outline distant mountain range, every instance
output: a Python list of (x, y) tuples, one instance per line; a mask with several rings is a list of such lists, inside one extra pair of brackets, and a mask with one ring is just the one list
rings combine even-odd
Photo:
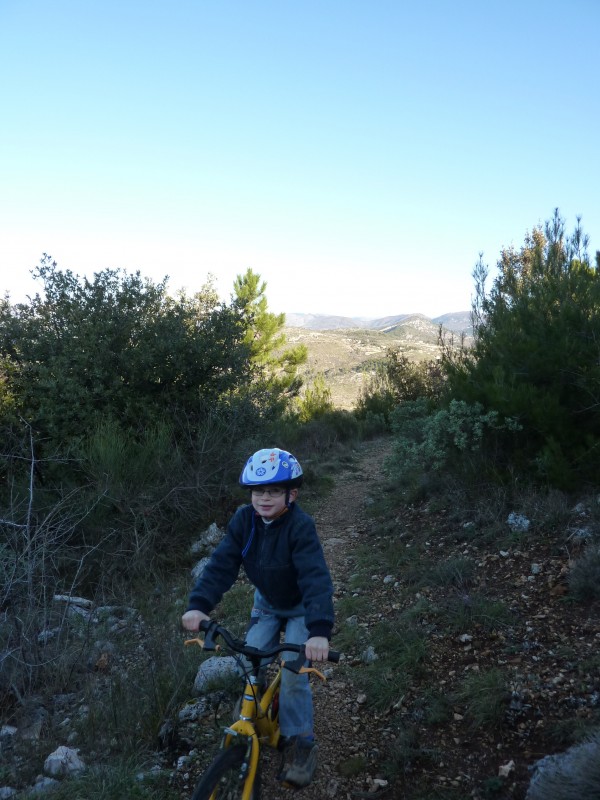
[(470, 311), (461, 311), (453, 313), (449, 313), (433, 318), (428, 317), (422, 314), (402, 314), (373, 319), (355, 317), (302, 313), (286, 313), (286, 327), (303, 328), (316, 331), (337, 330), (375, 330), (383, 332), (392, 332), (399, 327), (409, 325), (419, 328), (419, 321), (425, 326), (441, 324), (446, 330), (457, 333), (464, 333), (468, 335), (471, 333), (471, 324)]
[(441, 324), (450, 341), (458, 339), (468, 343), (471, 339), (470, 312), (464, 311), (430, 318), (422, 314), (405, 314), (372, 319), (298, 313), (286, 314), (285, 329), (287, 343), (294, 345), (305, 345), (308, 355), (307, 363), (300, 368), (300, 373), (309, 386), (318, 374), (324, 376), (335, 405), (340, 408), (350, 409), (354, 406), (365, 380), (374, 373), (376, 364), (386, 359), (389, 349), (398, 349), (412, 361), (431, 360), (440, 357), (439, 329)]

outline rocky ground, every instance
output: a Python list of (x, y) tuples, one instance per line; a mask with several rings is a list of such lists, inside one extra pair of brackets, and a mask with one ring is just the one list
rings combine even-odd
[[(510, 619), (498, 627), (480, 621), (463, 630), (443, 628), (430, 609), (443, 606), (456, 591), (455, 586), (420, 586), (418, 592), (411, 592), (401, 571), (391, 577), (374, 572), (367, 594), (367, 610), (357, 622), (367, 630), (387, 615), (420, 602), (424, 610), (420, 623), (427, 632), (428, 646), (423, 672), (395, 702), (376, 712), (361, 687), (364, 671), (369, 669), (359, 652), (346, 654), (345, 666), (331, 668), (328, 683), (315, 685), (316, 730), (320, 748), (320, 766), (313, 785), (301, 793), (304, 800), (376, 796), (409, 800), (524, 799), (533, 764), (545, 755), (567, 748), (576, 729), (598, 720), (600, 704), (600, 628), (597, 607), (584, 607), (570, 600), (566, 579), (573, 557), (567, 532), (556, 539), (522, 537), (510, 545), (478, 540), (468, 519), (458, 524), (455, 509), (410, 508), (399, 511), (387, 535), (377, 534), (377, 493), (388, 445), (378, 442), (362, 445), (357, 468), (339, 477), (333, 495), (317, 509), (315, 516), (339, 598), (350, 593), (357, 545), (372, 542), (374, 553), (393, 536), (399, 548), (409, 548), (420, 559), (444, 560), (459, 557), (472, 560), (476, 566), (470, 589), (509, 609)], [(456, 691), (466, 677), (491, 672), (501, 675), (507, 686), (499, 719), (494, 725), (469, 713), (469, 696), (457, 701)], [(268, 760), (262, 796), (275, 800), (293, 794), (276, 784), (274, 753)], [(449, 705), (437, 720), (423, 714), (423, 697), (438, 693)], [(410, 747), (403, 733), (410, 730)]]
[[(299, 795), (304, 799), (379, 797), (409, 800), (524, 800), (534, 763), (546, 755), (566, 750), (584, 730), (600, 726), (600, 637), (599, 604), (585, 606), (571, 597), (569, 575), (584, 546), (580, 531), (593, 532), (596, 513), (579, 504), (559, 529), (516, 533), (503, 518), (492, 533), (462, 508), (426, 506), (391, 507), (382, 500), (383, 466), (390, 453), (389, 439), (360, 444), (353, 463), (336, 478), (334, 491), (313, 510), (334, 581), (338, 614), (333, 645), (345, 655), (339, 666), (327, 665), (327, 683), (313, 683), (320, 764), (314, 783)], [(207, 697), (181, 711), (175, 731), (164, 731), (163, 748), (155, 753), (155, 768), (166, 778), (170, 792), (185, 798), (218, 745), (220, 728), (232, 718), (230, 700)], [(378, 686), (367, 680), (375, 668), (365, 643), (387, 622), (402, 638), (408, 614), (426, 645), (418, 670), (411, 672), (401, 691), (382, 704)], [(7, 784), (16, 774), (18, 724), (9, 714), (0, 739), (0, 772)], [(108, 691), (126, 665), (109, 649), (92, 659), (91, 674), (100, 697), (105, 683)], [(262, 798), (284, 800), (294, 794), (276, 782), (278, 753), (266, 751)], [(75, 734), (66, 723), (88, 707), (85, 698), (75, 693), (63, 696), (67, 704), (55, 726), (67, 745)], [(351, 623), (361, 632), (352, 645), (344, 646)], [(452, 564), (456, 574), (437, 573), (431, 567)], [(395, 663), (380, 680), (394, 682)], [(477, 690), (477, 679), (491, 677), (502, 685), (482, 682)], [(134, 630), (126, 617), (119, 621), (127, 632)], [(36, 723), (42, 734), (48, 723), (41, 716)], [(499, 697), (495, 708), (488, 700), (494, 693)], [(576, 800), (599, 800), (583, 793)], [(186, 722), (187, 710), (198, 715)], [(94, 757), (83, 748), (87, 763)], [(458, 574), (470, 564), (470, 574)]]

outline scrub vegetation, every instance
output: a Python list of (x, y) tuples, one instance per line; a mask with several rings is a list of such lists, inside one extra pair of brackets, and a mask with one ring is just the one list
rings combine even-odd
[[(352, 543), (353, 569), (337, 599), (339, 615), (360, 622), (339, 627), (337, 646), (361, 656), (370, 647), (380, 656), (355, 679), (371, 709), (390, 717), (384, 726), (393, 732), (405, 698), (422, 686), (418, 723), (441, 724), (458, 705), (466, 726), (493, 732), (503, 725), (513, 689), (494, 663), (454, 682), (452, 695), (425, 682), (440, 639), (460, 633), (508, 642), (516, 610), (482, 579), (482, 545), (507, 553), (526, 549), (534, 531), (568, 533), (548, 548), (569, 547), (572, 567), (563, 582), (569, 603), (592, 609), (599, 601), (600, 570), (597, 503), (588, 503), (575, 523), (572, 509), (593, 495), (600, 479), (600, 366), (600, 253), (592, 263), (580, 221), (569, 236), (557, 209), (550, 221), (527, 234), (521, 248), (502, 251), (491, 288), (487, 290), (488, 269), (480, 259), (474, 268), (473, 341), (452, 339), (440, 328), (436, 354), (413, 359), (407, 346), (393, 345), (377, 355), (352, 409), (336, 406), (326, 375), (308, 370), (310, 344), (289, 340), (284, 316), (269, 312), (265, 285), (251, 269), (236, 279), (229, 303), (220, 302), (210, 281), (193, 295), (170, 296), (166, 284), (116, 270), (103, 270), (89, 280), (63, 270), (46, 254), (35, 272), (42, 290), (26, 303), (0, 300), (0, 531), (0, 696), (3, 725), (24, 724), (33, 698), (62, 696), (74, 689), (82, 696), (76, 727), (78, 745), (102, 767), (62, 786), (58, 798), (179, 797), (182, 790), (158, 771), (140, 781), (165, 723), (186, 700), (197, 659), (182, 651), (177, 622), (187, 590), (191, 541), (213, 521), (222, 526), (246, 495), (236, 486), (240, 467), (249, 452), (270, 443), (292, 450), (306, 469), (302, 503), (310, 512), (336, 500), (336, 475), (358, 469), (361, 449), (383, 437), (391, 454), (378, 485), (373, 541)], [(440, 754), (417, 739), (415, 725), (395, 734), (387, 755), (389, 780), (402, 778), (415, 762), (434, 763)], [(134, 609), (145, 637), (120, 648), (126, 663), (118, 672), (110, 670), (110, 649), (96, 652), (99, 640), (114, 634), (115, 609)], [(405, 594), (377, 623), (361, 626), (374, 576), (400, 576)], [(3, 759), (1, 783), (25, 786), (40, 772), (25, 759)], [(79, 596), (110, 610), (108, 621), (78, 618), (60, 598)], [(460, 529), (461, 550), (438, 549), (437, 514)], [(244, 618), (250, 598), (243, 584), (230, 596), (227, 617)], [(398, 517), (420, 509), (418, 541), (398, 532)], [(478, 797), (503, 796), (492, 775)], [(530, 527), (506, 527), (507, 514), (517, 511)], [(55, 740), (58, 722), (45, 719), (42, 736)], [(574, 713), (570, 733), (596, 719)], [(370, 759), (355, 753), (352, 774)]]

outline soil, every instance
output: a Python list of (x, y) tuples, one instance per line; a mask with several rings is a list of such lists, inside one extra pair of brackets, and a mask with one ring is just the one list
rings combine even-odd
[[(361, 687), (361, 672), (369, 669), (356, 654), (348, 654), (345, 668), (332, 668), (327, 683), (314, 685), (319, 768), (313, 784), (301, 792), (304, 800), (374, 796), (407, 800), (486, 798), (518, 800), (525, 797), (533, 763), (549, 753), (564, 750), (570, 742), (557, 742), (562, 734), (598, 720), (600, 681), (600, 627), (598, 606), (583, 607), (570, 601), (566, 578), (574, 554), (564, 546), (564, 538), (529, 539), (508, 550), (464, 536), (470, 522), (457, 523), (454, 509), (431, 510), (425, 505), (397, 511), (392, 534), (400, 546), (422, 551), (425, 559), (433, 549), (439, 562), (461, 556), (476, 561), (478, 591), (512, 610), (511, 623), (495, 631), (480, 625), (470, 626), (468, 633), (437, 630), (425, 614), (422, 623), (430, 631), (424, 676), (390, 708), (375, 713)], [(362, 445), (356, 468), (338, 477), (334, 493), (314, 514), (339, 598), (350, 591), (357, 543), (372, 542), (375, 551), (387, 538), (377, 533), (377, 489), (382, 483), (382, 469), (389, 452), (389, 442), (382, 440)], [(461, 703), (454, 703), (447, 720), (434, 724), (422, 719), (422, 695), (435, 689), (450, 698), (466, 675), (500, 669), (510, 690), (501, 722), (497, 727), (476, 727)], [(433, 604), (443, 604), (453, 590), (447, 586), (420, 588), (418, 592), (408, 593), (401, 573), (387, 584), (384, 575), (375, 575), (368, 594), (370, 612), (358, 621), (369, 628), (381, 622), (382, 615), (395, 613), (424, 596)], [(263, 792), (271, 799), (291, 795), (272, 782)], [(407, 755), (401, 747), (406, 730), (414, 737)]]
[[(377, 574), (376, 566), (369, 586), (360, 590), (369, 610), (356, 620), (367, 631), (420, 602), (424, 610), (418, 621), (427, 636), (427, 654), (420, 673), (405, 692), (386, 707), (377, 711), (361, 683), (369, 667), (360, 651), (346, 654), (340, 666), (327, 666), (327, 683), (314, 682), (316, 736), (319, 744), (319, 766), (313, 783), (299, 794), (305, 800), (374, 797), (409, 800), (523, 800), (535, 762), (547, 754), (564, 750), (574, 741), (577, 730), (600, 722), (600, 630), (598, 605), (584, 606), (569, 598), (567, 577), (574, 555), (565, 544), (566, 537), (521, 537), (509, 545), (475, 535), (467, 516), (459, 522), (456, 508), (434, 510), (426, 505), (398, 510), (382, 524), (378, 516), (378, 492), (390, 446), (388, 439), (361, 444), (355, 464), (337, 478), (334, 493), (313, 512), (334, 581), (337, 599), (352, 595), (358, 545), (372, 544), (374, 553), (394, 540), (399, 548), (410, 549), (413, 560), (469, 559), (476, 565), (467, 596), (451, 584), (422, 586), (412, 591), (401, 567), (396, 575)], [(457, 700), (457, 691), (469, 676), (482, 675), (496, 670), (508, 687), (495, 725), (470, 713), (469, 696)], [(476, 596), (483, 596), (509, 610), (510, 620), (498, 625), (470, 621), (463, 629), (444, 626), (428, 609), (463, 601), (466, 609)], [(262, 796), (271, 800), (290, 797), (295, 793), (280, 786), (275, 777), (279, 754), (266, 752)], [(446, 700), (445, 712), (436, 719), (425, 712), (424, 700), (435, 695)], [(337, 631), (348, 622), (337, 619)]]

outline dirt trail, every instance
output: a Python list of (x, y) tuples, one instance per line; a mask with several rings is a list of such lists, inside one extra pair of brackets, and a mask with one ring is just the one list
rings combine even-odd
[[(561, 523), (537, 527), (531, 535), (517, 537), (499, 523), (490, 531), (469, 518), (467, 510), (430, 504), (397, 508), (389, 520), (378, 520), (371, 507), (384, 481), (382, 467), (391, 450), (390, 438), (360, 444), (353, 464), (338, 475), (331, 495), (312, 511), (332, 575), (337, 601), (354, 594), (350, 585), (353, 574), (364, 573), (356, 550), (367, 543), (373, 548), (373, 573), (361, 591), (357, 624), (368, 634), (377, 630), (385, 620), (403, 630), (412, 623), (426, 645), (421, 671), (408, 672), (402, 696), (376, 714), (361, 691), (360, 679), (366, 675), (360, 643), (340, 666), (327, 666), (328, 683), (313, 682), (316, 734), (319, 746), (319, 767), (313, 784), (299, 794), (302, 800), (381, 798), (385, 800), (467, 800), (524, 800), (533, 764), (546, 755), (562, 751), (592, 725), (600, 725), (600, 678), (598, 650), (600, 639), (600, 601), (585, 605), (569, 597), (568, 577), (574, 554), (565, 544), (587, 518), (579, 503)], [(288, 800), (295, 793), (282, 787), (275, 778), (280, 756), (267, 748), (264, 752), (263, 799)], [(339, 614), (332, 644), (347, 621)], [(392, 564), (379, 558), (386, 550), (395, 553)], [(386, 581), (388, 569), (395, 580)]]
[[(350, 766), (353, 758), (364, 757), (367, 763), (376, 761), (378, 733), (373, 728), (373, 722), (367, 724), (370, 714), (358, 701), (359, 693), (347, 676), (333, 666), (328, 672), (328, 683), (313, 682), (315, 710), (315, 731), (319, 746), (319, 767), (313, 784), (301, 792), (301, 800), (322, 800), (326, 798), (355, 798), (365, 796), (378, 787), (377, 796), (390, 798), (390, 792), (372, 782), (378, 772), (362, 771), (359, 776), (345, 777), (340, 772), (346, 765)], [(381, 468), (389, 452), (389, 442), (385, 440), (361, 443), (355, 466), (337, 476), (333, 492), (313, 514), (331, 573), (336, 591), (343, 587), (352, 569), (352, 552), (360, 538), (374, 523), (368, 519), (367, 509), (371, 493), (381, 481)], [(268, 761), (263, 783), (263, 796), (272, 800), (291, 797), (294, 793), (281, 787), (275, 779), (274, 773), (277, 763), (272, 754)]]

